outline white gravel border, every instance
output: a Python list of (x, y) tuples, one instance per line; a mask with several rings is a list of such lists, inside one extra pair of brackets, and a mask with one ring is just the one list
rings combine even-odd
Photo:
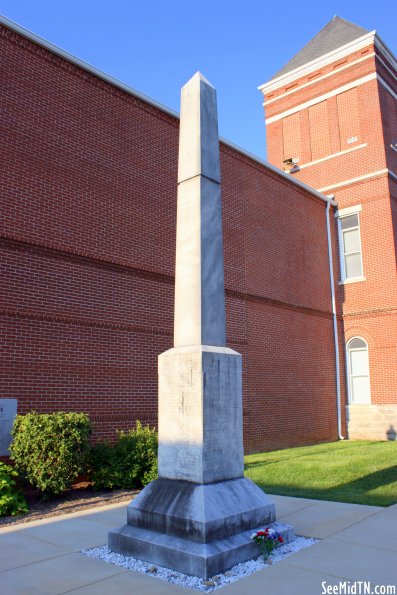
[(206, 581), (200, 578), (186, 575), (163, 567), (148, 563), (110, 551), (106, 545), (91, 549), (83, 550), (81, 553), (87, 556), (114, 564), (115, 565), (144, 574), (172, 583), (185, 587), (208, 593), (219, 589), (229, 584), (237, 581), (251, 574), (267, 567), (271, 564), (275, 564), (287, 557), (303, 549), (310, 547), (319, 540), (301, 537), (297, 537), (293, 542), (284, 545), (276, 549), (272, 554), (270, 562), (265, 563), (261, 556), (255, 559), (236, 565), (228, 571), (222, 574), (219, 574)]

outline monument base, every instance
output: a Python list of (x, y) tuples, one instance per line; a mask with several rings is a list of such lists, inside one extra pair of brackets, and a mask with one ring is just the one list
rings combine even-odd
[[(251, 540), (253, 529), (222, 539), (207, 543), (198, 543), (185, 538), (171, 536), (140, 528), (126, 525), (119, 530), (109, 533), (109, 546), (111, 550), (119, 553), (190, 575), (206, 579), (223, 572), (238, 564), (259, 556), (258, 546)], [(292, 527), (278, 523), (270, 523), (265, 526), (275, 529), (282, 535), (285, 542), (292, 541), (295, 537)], [(253, 528), (258, 531), (264, 526)]]
[(128, 506), (126, 525), (109, 533), (109, 548), (113, 551), (188, 574), (206, 579), (258, 555), (258, 548), (251, 539), (252, 531), (270, 526), (282, 534), (285, 543), (296, 538), (292, 527), (275, 522), (275, 508), (269, 497), (249, 479), (243, 478), (209, 484), (194, 484), (184, 481), (161, 478), (150, 483)]

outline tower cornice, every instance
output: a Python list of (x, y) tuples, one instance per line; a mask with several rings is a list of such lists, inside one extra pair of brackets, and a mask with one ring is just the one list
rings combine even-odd
[(395, 66), (397, 63), (396, 59), (374, 30), (348, 43), (305, 64), (278, 77), (274, 78), (258, 87), (264, 96), (265, 95), (289, 84), (294, 81), (347, 56), (369, 45), (374, 44), (383, 55)]

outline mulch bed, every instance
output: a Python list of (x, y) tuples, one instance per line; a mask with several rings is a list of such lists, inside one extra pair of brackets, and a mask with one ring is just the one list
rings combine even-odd
[(0, 528), (4, 527), (28, 522), (77, 512), (86, 509), (119, 503), (125, 501), (126, 503), (134, 497), (138, 492), (138, 490), (111, 490), (94, 491), (88, 482), (81, 482), (76, 484), (69, 490), (60, 496), (49, 500), (43, 500), (37, 492), (32, 491), (24, 494), (29, 506), (29, 512), (16, 517), (8, 516), (0, 518)]

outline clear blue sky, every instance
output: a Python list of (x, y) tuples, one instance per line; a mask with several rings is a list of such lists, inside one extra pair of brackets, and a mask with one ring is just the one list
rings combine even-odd
[(145, 0), (0, 0), (0, 13), (65, 50), (174, 110), (179, 111), (179, 89), (198, 69), (217, 87), (220, 135), (262, 158), (266, 157), (262, 97), (256, 87), (268, 80), (313, 36), (336, 14), (371, 30), (376, 29), (393, 53), (397, 55), (397, 0), (338, 0), (330, 2), (300, 0), (295, 2), (260, 0)]

